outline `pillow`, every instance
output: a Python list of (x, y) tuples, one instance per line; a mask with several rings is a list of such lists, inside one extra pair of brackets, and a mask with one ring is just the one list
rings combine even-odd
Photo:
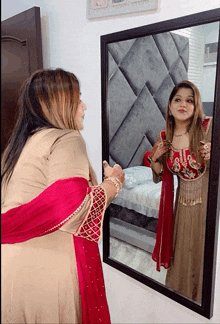
[(128, 189), (133, 188), (138, 185), (143, 184), (149, 181), (152, 181), (152, 169), (144, 166), (136, 166), (134, 167), (127, 168), (123, 170), (125, 174), (125, 182), (124, 187)]

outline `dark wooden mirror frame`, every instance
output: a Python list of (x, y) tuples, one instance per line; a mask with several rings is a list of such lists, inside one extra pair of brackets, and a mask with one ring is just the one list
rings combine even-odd
[[(202, 301), (201, 306), (188, 299), (172, 291), (156, 281), (115, 260), (110, 257), (109, 232), (109, 211), (107, 209), (103, 226), (103, 262), (117, 269), (144, 284), (209, 319), (213, 316), (214, 294), (217, 248), (220, 202), (220, 183), (219, 179), (220, 159), (220, 83), (220, 40), (218, 46), (215, 89), (213, 116), (212, 147), (211, 151), (209, 189), (207, 207), (206, 235), (205, 240), (203, 286)], [(101, 78), (102, 112), (102, 160), (109, 160), (109, 121), (107, 105), (108, 81), (108, 59), (107, 46), (111, 43), (174, 30), (220, 21), (220, 8), (187, 16), (122, 31), (101, 36)]]

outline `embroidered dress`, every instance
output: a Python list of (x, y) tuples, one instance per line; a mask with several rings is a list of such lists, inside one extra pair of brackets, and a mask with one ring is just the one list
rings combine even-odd
[[(161, 192), (161, 205), (159, 215), (162, 217), (158, 221), (159, 238), (158, 235), (152, 258), (157, 262), (157, 270), (159, 270), (159, 266), (162, 265), (167, 268), (166, 285), (175, 291), (201, 304), (203, 269), (204, 242), (205, 234), (207, 200), (209, 171), (209, 163), (205, 163), (198, 164), (193, 154), (191, 154), (188, 148), (179, 150), (172, 147), (165, 168), (165, 176), (169, 178), (164, 184), (169, 186), (164, 190), (166, 195), (171, 195), (172, 190), (172, 180), (168, 177), (171, 173), (178, 176), (178, 183), (173, 220), (170, 217), (169, 223), (165, 223), (170, 215), (164, 215), (161, 209), (167, 209), (163, 203), (165, 196)], [(168, 232), (168, 225), (173, 228), (172, 235), (172, 252), (167, 251), (168, 258), (165, 257), (166, 262), (160, 260), (161, 251), (163, 251), (165, 256), (166, 249), (163, 245), (170, 236)], [(203, 124), (206, 134), (205, 141), (211, 142), (211, 118), (207, 117)], [(164, 139), (165, 133), (164, 131), (160, 133), (160, 139)], [(162, 229), (167, 225), (166, 232)]]
[(39, 131), (28, 140), (16, 165), (12, 176), (7, 187), (2, 189), (2, 311), (2, 323), (111, 323), (106, 299), (101, 262), (97, 243), (101, 235), (101, 229), (106, 203), (106, 194), (102, 187), (96, 185), (96, 181), (88, 160), (84, 142), (78, 131), (49, 129)]

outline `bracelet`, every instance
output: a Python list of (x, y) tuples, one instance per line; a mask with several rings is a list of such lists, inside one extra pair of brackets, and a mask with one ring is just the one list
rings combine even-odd
[(118, 184), (121, 191), (122, 188), (122, 184), (120, 180), (116, 177), (113, 177), (113, 178)]
[(163, 172), (163, 165), (161, 165), (161, 169), (159, 175), (158, 174), (159, 177), (162, 176)]
[(160, 177), (162, 176), (164, 168), (163, 169), (163, 164), (162, 164), (158, 161), (153, 161), (153, 163), (154, 163), (158, 162), (161, 166), (161, 168), (159, 174), (157, 174), (157, 173), (154, 169), (153, 167), (152, 169), (157, 176)]
[(153, 161), (151, 157), (148, 156), (147, 158), (150, 164), (152, 164), (158, 162), (157, 160), (155, 161)]
[(115, 197), (117, 196), (120, 191), (122, 187), (121, 183), (119, 179), (115, 177), (109, 177), (104, 180), (105, 181), (110, 181), (115, 185), (116, 189), (116, 193)]

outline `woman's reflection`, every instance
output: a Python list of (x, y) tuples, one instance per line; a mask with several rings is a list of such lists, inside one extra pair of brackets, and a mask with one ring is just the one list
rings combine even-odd
[[(156, 242), (152, 256), (153, 260), (157, 262), (157, 270), (160, 271), (160, 265), (167, 269), (166, 285), (185, 296), (201, 304), (203, 269), (204, 241), (205, 234), (206, 214), (206, 210), (208, 186), (209, 166), (211, 143), (211, 117), (204, 117), (199, 91), (197, 87), (189, 81), (182, 81), (176, 85), (171, 93), (167, 106), (166, 121), (166, 130), (159, 133), (158, 139), (150, 153), (146, 153), (153, 172), (154, 183), (162, 180), (162, 184), (159, 213)], [(178, 175), (178, 186), (173, 216), (173, 174)]]

